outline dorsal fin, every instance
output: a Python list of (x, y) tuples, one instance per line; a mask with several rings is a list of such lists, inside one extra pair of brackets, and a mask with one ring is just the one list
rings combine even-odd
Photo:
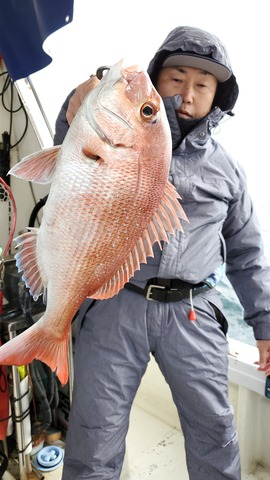
[(118, 271), (98, 290), (90, 297), (97, 299), (104, 299), (112, 297), (119, 292), (134, 274), (135, 270), (140, 269), (140, 263), (147, 263), (147, 256), (153, 256), (153, 244), (157, 241), (161, 249), (161, 241), (168, 241), (167, 233), (174, 234), (175, 229), (183, 230), (179, 217), (187, 221), (187, 218), (179, 202), (180, 197), (172, 184), (167, 182), (162, 200), (160, 205), (149, 224), (127, 257), (125, 261)]
[(61, 146), (54, 146), (32, 154), (28, 156), (23, 158), (20, 162), (13, 166), (8, 173), (22, 179), (33, 182), (43, 184), (51, 183), (54, 174), (56, 162)]
[(16, 245), (21, 247), (20, 251), (15, 255), (16, 263), (19, 272), (23, 272), (22, 279), (25, 283), (26, 287), (29, 288), (31, 294), (35, 301), (41, 295), (45, 296), (45, 288), (43, 283), (41, 277), (37, 264), (36, 259), (36, 240), (38, 232), (38, 228), (29, 228), (29, 232), (24, 233), (18, 237), (13, 240), (18, 244)]

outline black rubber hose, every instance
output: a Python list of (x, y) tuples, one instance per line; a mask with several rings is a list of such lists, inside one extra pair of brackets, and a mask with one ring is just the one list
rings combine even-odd
[(37, 203), (32, 211), (31, 215), (30, 216), (29, 223), (29, 227), (34, 227), (37, 216), (39, 212), (44, 206), (47, 200), (48, 196), (47, 194), (44, 198), (40, 199), (38, 203)]

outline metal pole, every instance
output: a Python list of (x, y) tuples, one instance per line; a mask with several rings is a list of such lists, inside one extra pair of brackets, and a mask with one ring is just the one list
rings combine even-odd
[[(19, 372), (17, 366), (12, 366), (12, 382), (13, 388), (14, 408), (15, 420), (16, 440), (18, 452), (18, 456), (20, 480), (27, 480), (27, 474), (31, 469), (31, 463), (29, 463), (29, 459), (26, 454), (25, 451), (27, 447), (26, 442), (26, 435), (24, 429), (24, 416), (27, 412), (23, 412), (22, 403), (21, 381)], [(26, 327), (27, 322), (26, 319), (16, 320), (9, 322), (8, 327), (8, 332), (10, 340), (16, 336), (16, 332), (18, 329)], [(29, 411), (26, 415), (30, 415)], [(28, 469), (30, 464), (30, 470)]]
[[(15, 424), (16, 432), (16, 439), (18, 451), (19, 470), (20, 476), (20, 480), (27, 480), (27, 475), (26, 458), (23, 450), (24, 450), (23, 424), (21, 420), (22, 416), (22, 411), (20, 397), (21, 397), (20, 386), (20, 378), (17, 366), (12, 366), (13, 391), (14, 401)], [(12, 331), (11, 334), (13, 338), (16, 334), (14, 336)]]
[(72, 403), (72, 399), (74, 380), (74, 369), (73, 350), (72, 331), (71, 329), (69, 340), (68, 356), (69, 374), (69, 398), (70, 408)]

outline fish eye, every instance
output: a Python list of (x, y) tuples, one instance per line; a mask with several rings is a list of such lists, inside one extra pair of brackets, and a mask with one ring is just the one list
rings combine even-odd
[(153, 117), (156, 116), (158, 110), (157, 109), (156, 105), (155, 105), (150, 102), (147, 102), (143, 104), (140, 109), (140, 114), (143, 119), (147, 121), (152, 121)]

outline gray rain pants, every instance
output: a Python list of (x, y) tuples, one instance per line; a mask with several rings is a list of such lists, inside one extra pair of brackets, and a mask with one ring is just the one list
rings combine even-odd
[(125, 438), (128, 431), (130, 408), (152, 353), (169, 385), (178, 411), (185, 442), (187, 464), (190, 480), (241, 480), (238, 442), (234, 424), (233, 411), (228, 401), (228, 380), (227, 376), (228, 362), (227, 340), (216, 318), (212, 303), (221, 304), (218, 294), (213, 290), (193, 298), (197, 319), (191, 322), (188, 317), (190, 305), (188, 300), (167, 304), (148, 300), (136, 293), (124, 289), (112, 299), (94, 302), (80, 323), (78, 328), (75, 357), (75, 377), (73, 399), (69, 422), (62, 480), (106, 479), (119, 480), (125, 451)]

